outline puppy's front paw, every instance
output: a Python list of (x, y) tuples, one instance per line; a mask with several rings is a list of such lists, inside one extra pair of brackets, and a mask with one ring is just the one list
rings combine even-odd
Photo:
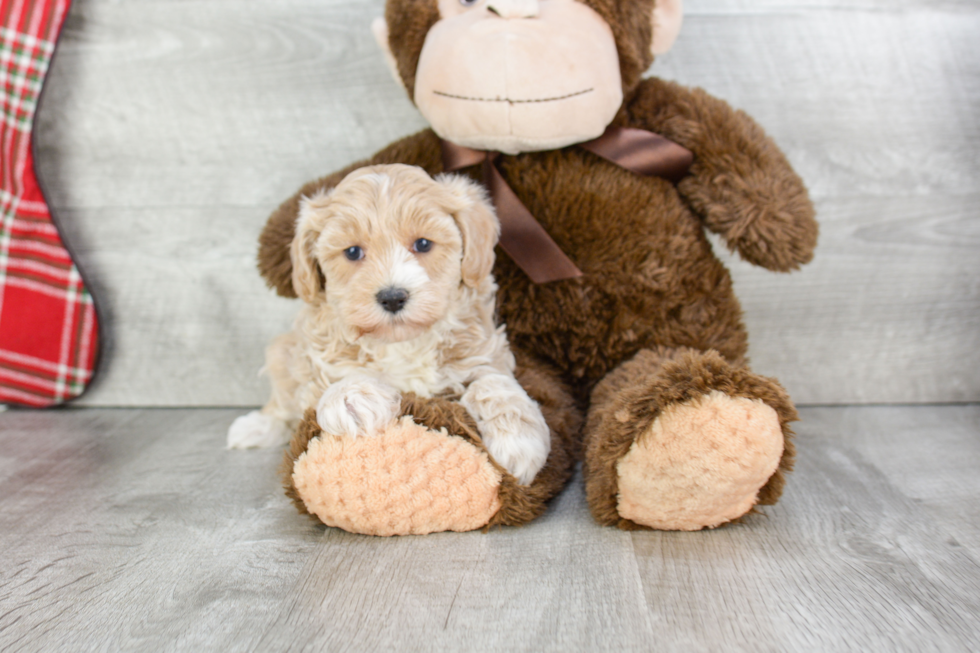
[(528, 485), (544, 465), (550, 452), (550, 431), (537, 405), (512, 377), (495, 374), (483, 377), (472, 383), (459, 401), (475, 419), (487, 449), (493, 458), (524, 485)]
[(389, 385), (368, 376), (355, 376), (346, 378), (328, 388), (320, 399), (317, 408), (317, 422), (324, 432), (332, 435), (363, 436), (373, 436), (394, 421), (400, 410), (401, 400), (400, 393)]
[(267, 448), (279, 446), (288, 443), (290, 436), (290, 432), (286, 423), (280, 419), (264, 414), (259, 411), (253, 411), (235, 419), (229, 428), (227, 439), (227, 448), (231, 449), (238, 448)]

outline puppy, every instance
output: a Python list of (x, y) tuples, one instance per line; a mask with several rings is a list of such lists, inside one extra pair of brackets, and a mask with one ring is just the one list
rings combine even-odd
[(544, 464), (550, 450), (550, 434), (539, 408), (514, 378), (515, 360), (509, 348), (503, 326), (494, 325), (496, 286), (490, 274), (500, 227), (481, 187), (461, 176), (440, 176), (433, 180), (421, 169), (401, 164), (359, 168), (333, 189), (302, 200), (291, 250), (293, 286), (304, 303), (292, 330), (276, 339), (266, 351), (266, 369), (272, 381), (272, 397), (262, 409), (236, 419), (228, 433), (228, 448), (267, 447), (286, 443), (308, 406), (316, 406), (318, 423), (325, 433), (368, 438), (381, 432), (399, 416), (402, 391), (425, 397), (452, 393), (474, 418), (489, 453), (523, 484), (529, 484)]

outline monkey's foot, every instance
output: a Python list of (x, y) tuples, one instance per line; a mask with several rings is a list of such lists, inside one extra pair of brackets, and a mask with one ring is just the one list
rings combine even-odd
[(478, 529), (486, 525), (501, 506), (499, 494), (501, 475), (485, 453), (463, 439), (432, 431), (404, 417), (373, 438), (321, 435), (312, 441), (293, 467), (292, 482), (306, 509), (327, 525), (358, 533), (384, 536)]
[[(356, 533), (385, 536), (473, 530), (498, 525), (521, 525), (543, 513), (549, 500), (562, 488), (571, 472), (572, 459), (567, 449), (568, 435), (576, 425), (572, 405), (560, 396), (542, 396), (541, 405), (554, 437), (546, 465), (526, 487), (496, 462), (486, 449), (472, 417), (459, 403), (442, 398), (422, 399), (406, 393), (402, 401), (401, 417), (372, 438), (324, 434), (313, 410), (308, 411), (291, 442), (282, 467), (285, 490), (300, 511), (311, 515), (326, 524)], [(528, 372), (532, 390), (544, 383)]]
[(665, 409), (647, 430), (639, 436), (617, 465), (619, 492), (617, 510), (621, 516), (635, 523), (662, 530), (696, 530), (715, 527), (745, 515), (756, 503), (759, 491), (776, 471), (783, 453), (783, 436), (776, 411), (759, 400), (730, 397), (718, 391)]
[(795, 409), (779, 383), (726, 361), (716, 351), (645, 350), (606, 377), (595, 389), (586, 431), (586, 491), (591, 511), (598, 522), (623, 528), (650, 528), (666, 530), (693, 530), (713, 528), (742, 517), (758, 504), (774, 504), (781, 493), (785, 474), (791, 469), (794, 452), (788, 423), (797, 418)]

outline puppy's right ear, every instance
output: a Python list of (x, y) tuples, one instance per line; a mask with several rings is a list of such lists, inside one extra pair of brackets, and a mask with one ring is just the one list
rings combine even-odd
[(315, 246), (323, 228), (324, 214), (329, 193), (323, 193), (310, 198), (302, 198), (298, 215), (295, 232), (290, 251), (292, 266), (292, 285), (298, 296), (307, 303), (313, 303), (324, 293), (326, 280), (315, 256)]
[(475, 182), (461, 175), (450, 175), (442, 174), (435, 178), (449, 193), (450, 200), (445, 207), (452, 215), (462, 236), (463, 244), (463, 251), (461, 263), (461, 278), (465, 285), (475, 288), (491, 273), (495, 259), (494, 248), (499, 239), (500, 226), (489, 198), (485, 190)]

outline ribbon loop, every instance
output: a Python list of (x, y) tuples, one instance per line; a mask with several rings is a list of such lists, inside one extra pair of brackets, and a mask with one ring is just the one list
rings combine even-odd
[(446, 172), (453, 172), (482, 163), (488, 156), (488, 152), (469, 148), (452, 143), (441, 138), (440, 140), (443, 167)]
[(597, 139), (579, 144), (581, 147), (637, 174), (650, 177), (660, 177), (676, 183), (686, 176), (694, 159), (693, 153), (686, 148), (658, 134), (641, 129), (631, 128), (611, 127)]

